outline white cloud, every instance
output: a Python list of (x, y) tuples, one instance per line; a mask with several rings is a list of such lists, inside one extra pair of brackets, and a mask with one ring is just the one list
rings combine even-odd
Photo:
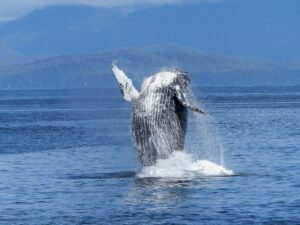
[(214, 2), (218, 0), (0, 0), (0, 20), (3, 19), (16, 18), (21, 16), (35, 9), (51, 5), (57, 5), (62, 4), (60, 5), (73, 4), (81, 4), (93, 6), (106, 7), (121, 7), (130, 6), (130, 7), (138, 5), (153, 5), (176, 4), (182, 4), (190, 2), (194, 2), (198, 3), (205, 2)]

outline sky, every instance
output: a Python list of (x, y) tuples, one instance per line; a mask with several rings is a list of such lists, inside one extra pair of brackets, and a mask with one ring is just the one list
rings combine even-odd
[(213, 2), (218, 0), (0, 0), (0, 20), (11, 20), (22, 16), (26, 14), (35, 9), (53, 5), (79, 4), (94, 6), (105, 7), (133, 7), (140, 4), (147, 5), (152, 5), (175, 4), (181, 4), (189, 2)]

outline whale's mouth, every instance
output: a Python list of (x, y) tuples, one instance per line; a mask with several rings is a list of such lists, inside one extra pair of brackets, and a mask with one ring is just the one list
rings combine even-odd
[(172, 153), (168, 159), (162, 159), (158, 160), (156, 164), (152, 166), (144, 167), (136, 176), (139, 178), (153, 177), (166, 178), (187, 178), (204, 177), (227, 176), (234, 176), (235, 174), (233, 171), (215, 163), (207, 160), (199, 160), (193, 159), (192, 155), (188, 153), (180, 151), (177, 151)]

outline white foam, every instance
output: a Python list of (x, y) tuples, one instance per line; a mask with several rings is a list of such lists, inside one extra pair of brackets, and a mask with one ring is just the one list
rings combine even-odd
[(141, 172), (136, 175), (140, 178), (150, 177), (181, 178), (185, 178), (199, 176), (203, 177), (216, 176), (231, 176), (235, 174), (231, 169), (227, 169), (222, 166), (207, 160), (194, 160), (191, 154), (185, 153), (187, 152), (176, 151), (167, 159), (158, 160), (156, 165), (143, 168)]

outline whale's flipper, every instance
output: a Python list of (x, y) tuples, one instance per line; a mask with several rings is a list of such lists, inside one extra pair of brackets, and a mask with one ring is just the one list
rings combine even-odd
[(122, 93), (124, 98), (126, 101), (131, 102), (139, 96), (139, 92), (137, 91), (133, 85), (132, 80), (127, 77), (124, 72), (114, 65), (112, 65), (112, 70), (118, 82)]
[(207, 114), (192, 102), (194, 101), (191, 101), (190, 97), (189, 97), (187, 89), (183, 87), (176, 86), (175, 91), (176, 96), (178, 100), (183, 106), (192, 111), (200, 113), (205, 115)]

